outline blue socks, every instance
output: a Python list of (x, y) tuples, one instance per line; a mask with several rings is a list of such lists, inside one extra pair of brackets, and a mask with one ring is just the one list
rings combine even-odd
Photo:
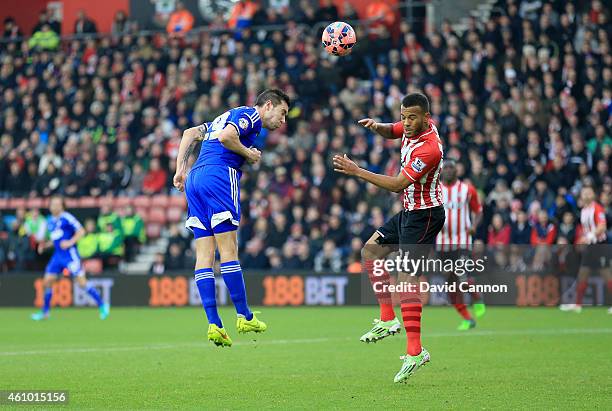
[(243, 316), (248, 320), (252, 319), (253, 315), (248, 306), (244, 281), (242, 271), (238, 261), (228, 261), (230, 262), (220, 263), (220, 269), (222, 275), (238, 314)]
[(103, 302), (101, 297), (100, 295), (94, 287), (89, 286), (86, 290), (87, 290), (87, 292), (95, 301), (98, 307), (102, 306)]
[[(52, 288), (47, 288), (44, 292), (44, 301), (43, 305), (42, 312), (46, 314), (49, 312), (53, 292)], [(103, 302), (102, 298), (98, 292), (95, 288), (90, 286), (86, 288), (87, 293), (94, 299), (98, 307), (102, 306)]]
[(50, 308), (50, 304), (52, 296), (53, 293), (52, 288), (46, 288), (44, 294), (44, 302), (42, 310), (46, 315), (49, 312)]
[(209, 323), (214, 324), (221, 328), (224, 327), (218, 313), (216, 303), (216, 295), (215, 280), (212, 268), (202, 268), (204, 269), (195, 270), (195, 279), (199, 292), (202, 304), (206, 314)]

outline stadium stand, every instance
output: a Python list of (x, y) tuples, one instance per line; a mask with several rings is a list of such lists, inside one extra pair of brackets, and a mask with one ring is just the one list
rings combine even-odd
[[(174, 159), (182, 129), (211, 120), (231, 106), (253, 104), (257, 92), (266, 87), (281, 87), (295, 100), (285, 128), (261, 139), (260, 146), (267, 144), (256, 174), (246, 171), (242, 183), (243, 236), (239, 246), (246, 256), (242, 266), (296, 265), (309, 269), (327, 267), (328, 256), (343, 255), (343, 269), (355, 262), (354, 251), (383, 220), (402, 206), (396, 196), (332, 173), (330, 157), (344, 151), (372, 171), (396, 174), (400, 166), (395, 142), (384, 141), (355, 124), (363, 116), (395, 122), (402, 94), (423, 89), (431, 99), (431, 111), (444, 139), (446, 155), (459, 159), (459, 174), (474, 183), (485, 205), (485, 217), (475, 237), (480, 241), (506, 242), (513, 238), (530, 241), (520, 214), (525, 211), (530, 228), (551, 224), (556, 238), (575, 231), (578, 192), (585, 183), (601, 188), (598, 195), (610, 218), (612, 192), (611, 163), (612, 63), (610, 14), (598, 0), (582, 2), (522, 2), (500, 0), (494, 10), (506, 10), (483, 22), (473, 18), (464, 33), (455, 33), (449, 24), (426, 36), (400, 21), (394, 34), (378, 23), (371, 32), (366, 24), (355, 25), (359, 41), (352, 54), (341, 61), (324, 55), (314, 31), (306, 27), (320, 14), (333, 14), (334, 10), (315, 10), (307, 1), (288, 19), (271, 10), (248, 13), (254, 24), (280, 24), (283, 29), (262, 30), (240, 23), (241, 32), (193, 29), (184, 36), (131, 32), (131, 25), (112, 36), (100, 35), (63, 40), (56, 46), (50, 27), (41, 27), (43, 36), (20, 39), (14, 21), (6, 21), (0, 56), (0, 270), (29, 267), (35, 262), (34, 243), (24, 229), (26, 209), (45, 208), (48, 195), (65, 194), (69, 208), (86, 211), (95, 216), (107, 197), (117, 213), (129, 204), (144, 221), (149, 244), (167, 237), (171, 227), (181, 223), (186, 204), (183, 195), (172, 188)], [(190, 251), (178, 246), (166, 253), (166, 270)], [(160, 247), (143, 247), (158, 264), (163, 267), (163, 258), (154, 254)], [(337, 224), (351, 232), (349, 236), (335, 237)], [(275, 244), (278, 233), (288, 236), (287, 244)], [(564, 219), (564, 231), (557, 230), (566, 211), (575, 218)], [(99, 273), (101, 262), (87, 263)], [(286, 223), (275, 223), (281, 214)]]

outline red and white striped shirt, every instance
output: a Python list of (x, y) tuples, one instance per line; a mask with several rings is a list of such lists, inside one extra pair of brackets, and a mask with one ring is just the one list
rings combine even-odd
[(478, 213), (482, 212), (482, 206), (479, 200), (475, 187), (469, 184), (456, 179), (455, 183), (448, 185), (441, 183), (442, 200), (444, 204), (446, 216), (446, 220), (442, 229), (438, 234), (436, 240), (437, 248), (444, 251), (453, 250), (460, 248), (470, 248), (468, 247), (459, 247), (472, 245), (472, 237), (469, 231), (472, 225), (471, 218), (471, 212)]
[(596, 227), (601, 224), (606, 224), (606, 219), (605, 210), (602, 205), (594, 201), (588, 206), (582, 208), (580, 220), (584, 236), (590, 244), (604, 242), (606, 239), (606, 229), (598, 236), (596, 234)]
[(410, 211), (431, 208), (442, 204), (440, 188), (440, 174), (442, 166), (443, 149), (437, 128), (430, 119), (429, 128), (419, 135), (411, 138), (404, 135), (402, 122), (393, 123), (393, 135), (402, 138), (401, 159), (402, 173), (413, 183), (404, 190), (403, 202), (404, 208)]

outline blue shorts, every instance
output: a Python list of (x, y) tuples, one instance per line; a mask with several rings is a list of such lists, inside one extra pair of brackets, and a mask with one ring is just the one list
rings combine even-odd
[(59, 254), (58, 252), (54, 253), (45, 269), (45, 274), (52, 275), (60, 275), (66, 270), (72, 277), (77, 277), (85, 275), (85, 272), (82, 267), (80, 257), (75, 247), (68, 250), (62, 250)]
[(225, 232), (237, 230), (240, 220), (240, 183), (241, 171), (227, 166), (215, 165), (205, 165), (190, 171), (185, 186), (185, 190), (188, 207), (188, 216), (185, 226), (194, 232), (195, 239)]

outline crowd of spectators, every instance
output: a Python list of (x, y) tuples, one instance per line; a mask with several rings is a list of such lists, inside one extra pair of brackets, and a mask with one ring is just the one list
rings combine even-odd
[[(266, 87), (280, 87), (293, 98), (286, 126), (268, 135), (263, 131), (257, 144), (265, 146), (260, 164), (246, 168), (241, 182), (243, 218), (239, 238), (242, 262), (248, 268), (295, 267), (337, 272), (358, 261), (360, 245), (402, 205), (398, 196), (332, 172), (330, 157), (342, 151), (373, 172), (398, 174), (400, 161), (397, 142), (384, 140), (357, 125), (356, 120), (369, 116), (384, 122), (397, 121), (402, 95), (423, 90), (431, 100), (431, 112), (445, 144), (445, 155), (458, 159), (459, 176), (474, 183), (484, 204), (484, 218), (475, 240), (498, 244), (569, 240), (576, 229), (579, 210), (578, 193), (583, 185), (593, 185), (609, 217), (612, 192), (611, 162), (612, 65), (610, 16), (600, 0), (581, 2), (499, 0), (497, 10), (505, 10), (482, 24), (474, 17), (465, 33), (454, 33), (448, 21), (432, 34), (415, 33), (406, 21), (390, 26), (377, 22), (374, 30), (356, 24), (358, 42), (350, 56), (339, 59), (325, 55), (315, 32), (305, 26), (325, 16), (344, 16), (329, 0), (318, 10), (315, 2), (304, 1), (283, 16), (272, 7), (252, 9), (247, 22), (236, 22), (237, 31), (216, 32), (196, 31), (182, 37), (165, 34), (145, 35), (116, 32), (114, 36), (64, 41), (51, 53), (44, 47), (31, 47), (30, 40), (0, 43), (0, 196), (80, 196), (181, 194), (171, 188), (181, 130), (213, 119), (231, 106), (252, 105), (257, 94)], [(12, 20), (5, 23), (5, 38), (20, 31)], [(283, 30), (261, 31), (255, 24), (283, 25)], [(211, 22), (211, 27), (221, 28), (224, 22)]]

